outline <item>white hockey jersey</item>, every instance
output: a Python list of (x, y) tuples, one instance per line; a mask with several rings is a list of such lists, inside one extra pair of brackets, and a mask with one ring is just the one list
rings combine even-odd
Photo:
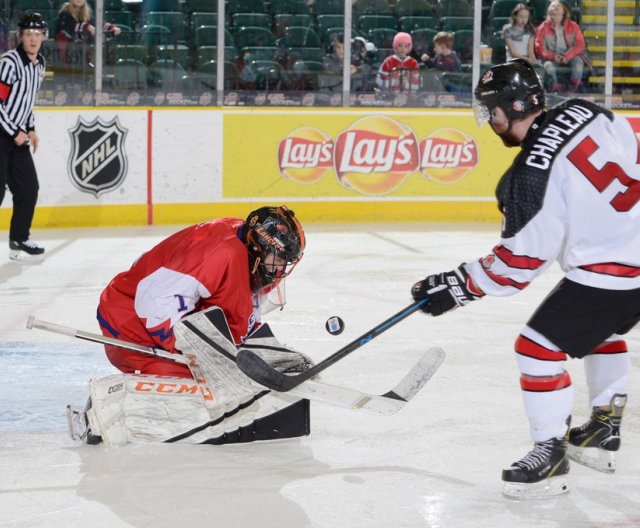
[(487, 294), (497, 296), (511, 295), (524, 288), (556, 260), (569, 280), (588, 286), (614, 290), (640, 289), (640, 144), (627, 120), (587, 101), (572, 99), (544, 113), (536, 119), (522, 145), (522, 150), (497, 186), (496, 193), (500, 209), (504, 215), (501, 240), (488, 255), (464, 266), (476, 284)]

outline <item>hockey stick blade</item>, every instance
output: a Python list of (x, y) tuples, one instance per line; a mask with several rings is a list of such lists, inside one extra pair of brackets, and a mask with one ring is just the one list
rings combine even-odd
[(370, 330), (333, 354), (303, 373), (295, 375), (284, 374), (274, 369), (259, 356), (250, 350), (240, 348), (236, 358), (236, 362), (239, 368), (249, 377), (258, 383), (272, 390), (280, 392), (287, 392), (326, 369), (333, 364), (370, 341), (410, 315), (418, 310), (428, 302), (430, 298), (425, 298), (410, 305)]
[(409, 372), (405, 376), (393, 389), (382, 396), (401, 400), (406, 403), (414, 397), (424, 386), (431, 378), (443, 363), (445, 358), (445, 354), (444, 350), (438, 347), (431, 347), (425, 353)]
[(308, 380), (291, 391), (299, 396), (307, 397), (311, 400), (334, 405), (339, 401), (341, 407), (373, 414), (388, 416), (396, 413), (404, 407), (424, 386), (428, 382), (444, 361), (445, 353), (441, 348), (434, 347), (428, 350), (396, 386), (385, 394), (375, 395), (341, 387)]

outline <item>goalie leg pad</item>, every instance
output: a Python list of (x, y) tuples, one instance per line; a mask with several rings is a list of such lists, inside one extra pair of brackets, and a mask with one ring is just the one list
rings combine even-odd
[(218, 445), (236, 443), (246, 443), (256, 441), (292, 438), (310, 435), (310, 406), (308, 400), (303, 399), (271, 414), (255, 420), (251, 425), (238, 428), (233, 434), (226, 433), (219, 437), (205, 441), (206, 444)]
[(219, 417), (224, 414), (224, 403), (216, 401), (217, 405), (207, 409), (200, 393), (201, 387), (194, 381), (181, 378), (174, 378), (118, 374), (90, 382), (91, 408), (86, 412), (91, 434), (101, 436), (105, 445), (112, 446), (124, 445), (128, 442), (162, 442), (187, 430), (193, 428), (194, 424), (209, 422), (212, 418), (210, 411)]
[(94, 436), (100, 435), (107, 446), (122, 445), (128, 442), (163, 442), (197, 444), (208, 443), (219, 444), (301, 436), (309, 432), (309, 403), (289, 394), (276, 394), (263, 391), (256, 395), (249, 401), (232, 409), (218, 394), (213, 399), (213, 404), (203, 398), (201, 393), (202, 387), (192, 380), (142, 375), (118, 374), (90, 382), (91, 405), (86, 412), (89, 429)]
[(250, 401), (261, 391), (235, 364), (236, 346), (227, 338), (228, 330), (222, 311), (218, 308), (213, 308), (206, 311), (196, 313), (184, 318), (172, 328), (176, 337), (176, 346), (189, 361), (193, 375), (197, 379), (201, 376), (217, 398), (226, 402), (228, 412)]
[(100, 436), (106, 445), (124, 445), (127, 441), (127, 434), (124, 425), (124, 404), (125, 394), (124, 375), (117, 374), (97, 380), (92, 380), (89, 385), (90, 403), (86, 412), (86, 416), (91, 433), (96, 436)]

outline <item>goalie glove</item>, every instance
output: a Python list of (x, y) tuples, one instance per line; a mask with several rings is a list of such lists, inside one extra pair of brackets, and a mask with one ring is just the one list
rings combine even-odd
[(263, 323), (254, 333), (248, 336), (240, 347), (249, 349), (264, 360), (268, 364), (273, 368), (283, 373), (294, 374), (302, 373), (312, 367), (314, 363), (310, 357), (302, 353), (289, 348), (287, 346), (280, 344), (273, 334), (267, 322)]
[(438, 316), (478, 299), (485, 295), (475, 284), (464, 268), (464, 263), (452, 271), (431, 275), (413, 285), (411, 292), (414, 301), (419, 301), (427, 298), (431, 299), (420, 309), (433, 316)]

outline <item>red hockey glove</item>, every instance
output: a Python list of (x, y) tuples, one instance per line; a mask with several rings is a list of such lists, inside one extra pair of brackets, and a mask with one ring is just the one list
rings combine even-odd
[(485, 295), (475, 284), (461, 264), (456, 270), (428, 276), (423, 280), (416, 283), (412, 288), (411, 293), (414, 300), (419, 301), (426, 298), (431, 300), (420, 309), (434, 316), (438, 316), (464, 305)]

